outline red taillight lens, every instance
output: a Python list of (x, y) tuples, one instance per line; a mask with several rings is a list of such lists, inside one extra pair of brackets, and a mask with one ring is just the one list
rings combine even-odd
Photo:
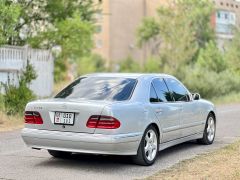
[(25, 118), (24, 116), (25, 122), (25, 123), (30, 124), (43, 124), (43, 121), (39, 112), (33, 111), (26, 111), (25, 114)]
[(119, 120), (116, 119), (116, 118), (109, 116), (102, 116), (98, 115), (94, 115), (92, 116), (88, 119), (87, 124), (86, 124), (88, 128), (92, 128), (107, 129), (115, 129), (119, 128), (121, 124), (120, 124)]
[(91, 116), (88, 120), (87, 123), (87, 127), (92, 128), (96, 128), (98, 121), (100, 116), (94, 115), (95, 116)]
[(100, 116), (100, 119), (99, 120), (96, 128), (105, 129), (116, 129), (120, 127), (120, 123), (116, 118), (109, 116)]

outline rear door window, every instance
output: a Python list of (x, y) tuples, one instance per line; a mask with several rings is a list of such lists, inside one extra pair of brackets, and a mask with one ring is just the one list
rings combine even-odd
[(100, 100), (121, 101), (128, 100), (131, 96), (134, 90), (137, 80), (132, 78), (107, 77), (83, 77), (75, 81), (64, 89), (58, 94), (54, 97), (56, 98), (71, 99), (94, 100)]
[(173, 101), (172, 96), (171, 98), (171, 94), (168, 89), (163, 79), (157, 78), (158, 79), (154, 79), (152, 82), (154, 88), (157, 94), (158, 98), (158, 102), (166, 102)]
[(155, 102), (159, 102), (159, 100), (155, 90), (153, 86), (154, 85), (151, 85), (150, 92), (150, 102), (155, 103)]

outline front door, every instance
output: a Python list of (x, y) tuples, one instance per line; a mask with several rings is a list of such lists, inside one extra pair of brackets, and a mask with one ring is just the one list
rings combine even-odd
[(183, 103), (183, 107), (181, 117), (181, 127), (182, 131), (181, 133), (183, 137), (191, 135), (198, 133), (202, 131), (203, 123), (205, 123), (200, 120), (200, 111), (201, 113), (200, 107), (196, 101), (194, 101), (190, 100), (189, 102), (185, 102)]
[(181, 133), (181, 137), (184, 137), (195, 134), (199, 132), (200, 127), (202, 127), (199, 117), (200, 110), (195, 101), (192, 101), (192, 99), (189, 92), (185, 86), (177, 80), (172, 78), (166, 78), (165, 81), (175, 101), (175, 103), (181, 105), (180, 122)]
[(163, 79), (159, 78), (157, 78), (153, 80), (151, 87), (151, 95), (150, 97), (151, 107), (160, 122), (160, 124), (162, 131), (162, 143), (170, 141), (177, 139), (181, 136), (180, 125), (180, 117), (181, 105), (173, 102), (172, 96), (171, 95)]

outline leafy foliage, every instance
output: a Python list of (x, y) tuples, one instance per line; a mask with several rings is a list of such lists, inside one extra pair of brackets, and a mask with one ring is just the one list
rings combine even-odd
[(4, 87), (5, 93), (3, 96), (5, 110), (7, 111), (7, 114), (12, 115), (19, 114), (23, 113), (25, 107), (27, 103), (35, 98), (35, 96), (31, 90), (30, 91), (29, 86), (32, 80), (36, 79), (36, 74), (32, 66), (28, 61), (26, 68), (22, 73), (20, 76), (19, 81), (19, 85), (17, 86), (14, 85), (9, 82), (6, 84), (4, 84)]
[(64, 73), (68, 70), (67, 69), (65, 62), (62, 60), (64, 59), (58, 58), (55, 59), (54, 70), (54, 81), (56, 82), (60, 82), (66, 79), (66, 73)]
[(0, 2), (0, 25), (6, 29), (2, 36), (0, 30), (0, 44), (3, 43), (18, 45), (30, 44), (33, 48), (44, 48), (51, 49), (56, 47), (60, 47), (60, 54), (59, 52), (55, 58), (59, 61), (56, 61), (55, 80), (60, 80), (66, 76), (66, 72), (72, 63), (78, 60), (79, 58), (84, 57), (90, 54), (93, 47), (93, 41), (92, 37), (95, 32), (95, 19), (94, 15), (99, 11), (97, 1), (93, 0), (38, 0), (4, 0)]
[(188, 76), (185, 76), (184, 82), (187, 86), (192, 92), (199, 92), (203, 97), (208, 98), (217, 97), (229, 94), (231, 91), (231, 93), (235, 93), (239, 92), (240, 83), (240, 79), (239, 76), (237, 76), (232, 72), (228, 70), (223, 71), (219, 73), (213, 71), (209, 71), (206, 69), (196, 67), (192, 69), (188, 68), (186, 68)]
[(212, 41), (210, 41), (206, 46), (205, 48), (201, 48), (198, 57), (197, 62), (196, 64), (201, 67), (204, 68), (209, 71), (213, 71), (217, 73), (219, 73), (227, 69), (227, 63), (226, 63), (222, 53), (220, 51), (217, 47), (215, 43)]
[(154, 73), (161, 72), (162, 68), (160, 60), (159, 62), (155, 57), (150, 57), (150, 59), (149, 57), (144, 65), (143, 70), (143, 71), (149, 73)]
[(172, 73), (179, 70), (177, 69), (184, 65), (192, 62), (197, 55), (200, 47), (204, 47), (207, 42), (212, 39), (214, 33), (210, 25), (210, 18), (213, 11), (211, 3), (209, 1), (187, 0), (183, 0), (181, 1), (177, 1), (174, 6), (160, 7), (156, 18), (146, 18), (143, 22), (138, 31), (138, 39), (140, 45), (149, 41), (155, 44), (154, 49), (157, 49), (153, 55), (157, 55), (162, 65), (164, 70), (172, 71)]
[(235, 33), (235, 37), (233, 38), (232, 42), (227, 45), (225, 54), (224, 58), (225, 58), (228, 64), (228, 66), (230, 69), (238, 74), (239, 77), (240, 75), (240, 53), (239, 48), (240, 50), (240, 33), (239, 28)]
[(207, 0), (202, 1), (196, 0), (177, 0), (173, 6), (160, 7), (156, 18), (145, 18), (138, 30), (138, 41), (140, 46), (150, 42), (150, 43), (154, 44), (152, 52), (154, 52), (150, 58), (146, 62), (143, 69), (144, 72), (165, 72), (175, 75), (187, 85), (191, 91), (201, 93), (202, 97), (210, 98), (224, 95), (233, 92), (239, 92), (240, 88), (240, 33), (236, 31), (235, 37), (231, 43), (225, 48), (225, 52), (221, 52), (218, 48), (215, 41), (214, 31), (210, 24), (210, 20), (213, 10), (213, 6), (211, 2)]
[(77, 69), (78, 75), (81, 75), (94, 72), (102, 72), (106, 70), (104, 62), (104, 59), (100, 56), (96, 54), (92, 54), (92, 55), (84, 57), (78, 60), (77, 63), (78, 64)]
[[(0, 110), (3, 110), (4, 108), (4, 99), (2, 94), (0, 94)], [(0, 86), (0, 91), (1, 89), (1, 84)]]
[[(28, 41), (28, 40), (37, 35), (41, 32), (47, 31), (51, 28), (56, 29), (56, 24), (66, 19), (71, 18), (77, 13), (82, 21), (94, 22), (94, 15), (96, 11), (96, 3), (92, 0), (70, 0), (72, 1), (66, 0), (8, 0), (2, 0), (2, 4), (5, 5), (1, 9), (9, 9), (16, 6), (18, 7), (17, 11), (8, 11), (11, 16), (18, 16), (18, 18), (15, 18), (14, 25), (10, 30), (15, 31), (16, 35), (12, 37), (12, 42), (9, 42), (9, 44), (21, 45), (25, 45)], [(4, 15), (7, 12), (2, 11)], [(11, 19), (7, 20), (8, 24)]]
[(141, 70), (139, 63), (136, 62), (138, 61), (135, 61), (132, 57), (128, 56), (126, 59), (121, 61), (120, 66), (120, 71), (123, 72), (139, 72), (140, 68)]
[(56, 47), (56, 46), (61, 48), (61, 52), (56, 58), (57, 60), (55, 64), (56, 65), (55, 76), (55, 81), (61, 80), (66, 76), (66, 72), (72, 64), (78, 63), (77, 62), (79, 58), (85, 57), (91, 54), (91, 50), (93, 47), (93, 35), (95, 31), (94, 22), (94, 15), (97, 11), (96, 3), (92, 0), (87, 1), (81, 0), (72, 0), (74, 1), (62, 0), (59, 1), (55, 0), (45, 1), (46, 5), (41, 8), (43, 13), (49, 15), (44, 20), (44, 22), (48, 22), (44, 30), (37, 31), (37, 35), (29, 38), (30, 44), (34, 47), (49, 48)]
[(39, 35), (31, 39), (30, 42), (33, 47), (47, 47), (60, 46), (61, 48), (61, 53), (60, 57), (61, 57), (66, 60), (68, 58), (76, 58), (88, 54), (93, 46), (92, 36), (94, 32), (94, 29), (91, 23), (89, 22), (82, 21), (80, 17), (76, 14), (72, 18), (66, 19), (56, 23), (55, 26), (56, 29), (48, 29), (47, 31), (39, 33)]
[(18, 34), (15, 30), (15, 28), (17, 25), (19, 19), (20, 13), (20, 6), (16, 3), (8, 4), (8, 1), (6, 0), (1, 0), (0, 3), (0, 45), (7, 43), (11, 43), (14, 38), (14, 37), (18, 36)]

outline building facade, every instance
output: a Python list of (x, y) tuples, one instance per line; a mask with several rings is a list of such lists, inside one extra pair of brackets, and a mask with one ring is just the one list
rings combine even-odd
[(231, 41), (234, 35), (234, 28), (239, 28), (240, 26), (240, 0), (215, 0), (213, 1), (216, 9), (216, 11), (214, 15), (214, 23), (216, 35), (218, 46), (220, 49), (224, 49), (225, 42), (227, 41)]
[[(107, 66), (109, 67), (115, 64), (118, 64), (121, 60), (125, 59), (129, 56), (136, 60), (141, 64), (143, 64), (145, 60), (150, 53), (149, 49), (152, 49), (150, 43), (141, 48), (137, 47), (137, 40), (136, 35), (137, 29), (141, 23), (144, 17), (149, 16), (155, 16), (157, 8), (164, 5), (169, 5), (169, 3), (175, 1), (163, 0), (97, 0), (100, 5), (101, 11), (96, 15), (97, 23), (97, 32), (95, 35), (95, 47), (94, 51), (100, 55), (107, 60)], [(240, 27), (240, 0), (213, 0), (214, 4), (216, 8), (216, 11), (211, 19), (216, 31), (217, 39), (220, 48), (223, 48), (225, 41), (233, 39), (233, 32), (232, 27), (236, 26)]]
[(111, 66), (112, 64), (116, 64), (130, 56), (135, 59), (142, 63), (146, 57), (147, 51), (147, 47), (138, 48), (137, 43), (137, 39), (136, 37), (137, 29), (140, 25), (142, 20), (145, 16), (154, 16), (156, 13), (156, 9), (167, 2), (166, 0), (109, 0), (101, 0), (101, 7), (102, 11), (97, 14), (97, 32), (95, 36), (95, 47), (94, 51), (100, 55), (107, 60), (107, 66)]

